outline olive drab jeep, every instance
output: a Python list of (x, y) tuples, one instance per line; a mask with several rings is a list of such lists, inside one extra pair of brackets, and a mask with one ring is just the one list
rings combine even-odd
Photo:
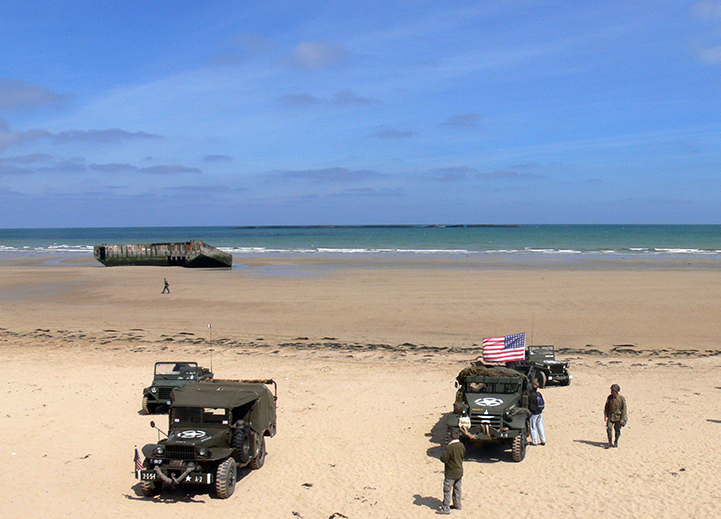
[(151, 386), (144, 388), (142, 400), (142, 414), (153, 414), (161, 410), (167, 410), (170, 404), (170, 396), (173, 389), (184, 386), (189, 383), (212, 379), (214, 374), (207, 368), (199, 367), (196, 362), (176, 361), (155, 362), (154, 373), (154, 378)]
[[(182, 484), (214, 485), (216, 496), (225, 499), (234, 493), (238, 468), (248, 466), (252, 469), (259, 469), (263, 466), (266, 455), (265, 438), (276, 435), (276, 412), (277, 386), (273, 380), (211, 380), (184, 386), (173, 390), (169, 416), (169, 429), (166, 437), (154, 444), (147, 444), (142, 449), (144, 459), (141, 470), (136, 470), (136, 478), (140, 480), (142, 493), (147, 497), (159, 493), (164, 483), (173, 487)], [(273, 393), (268, 387), (273, 385)]]
[(507, 443), (511, 445), (512, 459), (518, 463), (524, 459), (530, 430), (529, 423), (531, 413), (528, 406), (530, 388), (529, 380), (523, 373), (503, 367), (486, 365), (478, 363), (462, 370), (456, 378), (457, 392), (453, 412), (447, 417), (447, 434), (449, 439), (452, 429), (459, 429), (462, 441), (478, 445), (489, 443)]
[(527, 350), (525, 360), (506, 363), (506, 366), (526, 374), (532, 380), (537, 380), (540, 388), (553, 384), (563, 386), (567, 386), (571, 383), (572, 376), (568, 371), (569, 363), (556, 360), (554, 346), (529, 346)]

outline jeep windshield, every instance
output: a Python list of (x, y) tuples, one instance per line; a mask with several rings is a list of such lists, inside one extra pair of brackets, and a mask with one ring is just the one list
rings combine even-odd
[(185, 407), (171, 408), (171, 422), (174, 424), (213, 424), (228, 425), (228, 418), (229, 414), (227, 409), (221, 408), (207, 408)]
[(553, 357), (555, 354), (553, 346), (533, 346), (528, 348), (531, 355)]
[(191, 362), (160, 362), (155, 364), (155, 377), (160, 379), (173, 380), (195, 380), (196, 378), (198, 368), (197, 363)]

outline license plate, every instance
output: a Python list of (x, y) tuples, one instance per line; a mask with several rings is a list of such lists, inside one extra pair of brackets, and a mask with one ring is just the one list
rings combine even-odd
[(209, 473), (193, 473), (186, 476), (180, 483), (197, 484), (212, 484), (212, 475)]
[(158, 475), (154, 472), (144, 471), (138, 471), (138, 479), (142, 481), (154, 481), (159, 480), (159, 479)]
[[(187, 476), (177, 483), (198, 484), (212, 484), (212, 473), (192, 473), (187, 475)], [(160, 478), (157, 473), (149, 471), (138, 471), (138, 479), (142, 481), (160, 481)]]

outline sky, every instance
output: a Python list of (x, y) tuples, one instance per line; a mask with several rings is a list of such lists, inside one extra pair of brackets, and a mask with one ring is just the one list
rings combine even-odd
[(721, 0), (489, 1), (359, 0), (330, 1), (156, 0), (116, 1), (2, 0), (0, 14), (0, 228), (231, 225), (296, 225), (602, 223), (721, 223)]

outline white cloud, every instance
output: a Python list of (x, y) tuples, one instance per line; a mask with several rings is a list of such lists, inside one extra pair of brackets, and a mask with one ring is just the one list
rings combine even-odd
[(300, 42), (294, 49), (292, 53), (292, 63), (296, 66), (301, 68), (313, 70), (326, 68), (340, 64), (348, 60), (348, 54), (339, 44), (316, 42)]

